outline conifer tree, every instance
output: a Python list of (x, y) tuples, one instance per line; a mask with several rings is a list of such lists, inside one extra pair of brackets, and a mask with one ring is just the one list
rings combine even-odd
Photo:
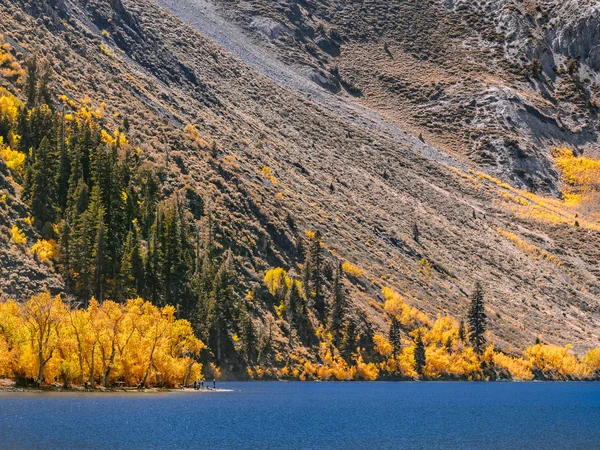
[(67, 206), (69, 190), (69, 181), (71, 174), (71, 164), (66, 143), (64, 112), (61, 116), (61, 120), (59, 142), (59, 158), (57, 180), (56, 182), (57, 186), (57, 201), (61, 212), (64, 212)]
[(202, 260), (202, 264), (199, 272), (194, 281), (194, 287), (196, 298), (196, 303), (195, 310), (193, 314), (192, 321), (196, 335), (200, 337), (204, 342), (208, 342), (212, 326), (213, 312), (213, 306), (210, 300), (210, 294), (212, 290), (212, 285), (214, 278), (214, 267), (208, 253), (205, 250)]
[(243, 342), (243, 349), (247, 364), (251, 365), (255, 359), (257, 342), (256, 341), (256, 331), (246, 303), (244, 303), (241, 310), (240, 319), (241, 326), (240, 326), (242, 342)]
[(301, 306), (302, 301), (300, 291), (298, 285), (298, 281), (292, 278), (291, 283), (291, 287), (288, 292), (286, 305), (286, 310), (288, 325), (288, 343), (290, 347), (292, 347), (293, 341), (293, 332), (295, 324), (297, 321), (298, 310)]
[(120, 278), (119, 287), (122, 294), (119, 300), (125, 300), (137, 297), (143, 291), (144, 273), (144, 262), (141, 255), (139, 238), (135, 229), (128, 233), (124, 248), (123, 256), (120, 269)]
[(302, 263), (305, 261), (305, 256), (304, 239), (302, 235), (298, 233), (296, 236), (295, 244), (296, 248), (296, 255), (299, 262)]
[(326, 310), (325, 300), (322, 292), (323, 282), (323, 261), (321, 235), (319, 231), (316, 231), (310, 241), (307, 260), (305, 264), (305, 285), (316, 310), (318, 318), (322, 321), (325, 317), (325, 308)]
[(51, 74), (52, 76), (51, 67), (49, 61), (43, 58), (37, 70), (38, 74), (37, 99), (38, 104), (44, 104), (50, 106), (52, 109), (52, 102), (50, 90)]
[(214, 315), (211, 333), (211, 341), (215, 345), (211, 348), (215, 349), (217, 362), (221, 362), (223, 358), (223, 352), (228, 344), (229, 334), (228, 332), (231, 321), (234, 298), (231, 273), (232, 255), (228, 252), (224, 260), (215, 277), (210, 299), (214, 309)]
[(37, 55), (33, 54), (30, 58), (26, 60), (25, 64), (26, 72), (25, 92), (27, 99), (27, 108), (33, 108), (36, 104), (38, 96), (37, 95), (37, 78), (38, 66)]
[(36, 154), (36, 159), (31, 171), (30, 206), (37, 226), (40, 231), (46, 223), (51, 223), (55, 221), (57, 212), (55, 199), (56, 193), (56, 185), (54, 175), (54, 166), (52, 158), (50, 143), (46, 137), (41, 142)]
[(355, 321), (350, 317), (344, 324), (343, 335), (339, 350), (342, 357), (348, 362), (352, 361), (353, 356), (357, 349), (357, 329)]
[[(81, 214), (75, 218), (73, 227), (72, 238), (73, 245), (70, 246), (70, 251), (76, 291), (77, 295), (86, 305), (93, 294), (94, 290), (95, 273), (93, 261), (98, 222), (97, 219), (96, 206), (98, 203), (97, 196), (98, 198), (97, 189), (93, 189), (92, 199), (86, 210)], [(87, 186), (82, 181), (82, 189), (79, 191), (83, 194)], [(61, 243), (62, 247), (66, 243)]]
[(458, 333), (459, 340), (462, 342), (465, 342), (466, 340), (466, 331), (465, 327), (464, 320), (461, 320), (460, 323)]
[(468, 317), (469, 329), (469, 339), (474, 350), (478, 354), (482, 354), (486, 343), (486, 339), (485, 334), (487, 317), (486, 316), (484, 302), (484, 293), (481, 285), (477, 281), (472, 296), (470, 309)]
[(68, 289), (72, 288), (72, 281), (71, 240), (72, 239), (70, 218), (67, 218), (60, 223), (59, 249), (58, 261), (64, 277), (65, 279), (65, 283)]
[(104, 220), (105, 215), (103, 205), (92, 205), (94, 208), (94, 214), (96, 225), (96, 233), (94, 241), (93, 253), (92, 253), (94, 269), (94, 289), (95, 297), (98, 301), (103, 302), (104, 298), (106, 275), (108, 263), (107, 246), (107, 229)]
[(189, 289), (188, 268), (189, 261), (187, 255), (185, 246), (188, 241), (184, 224), (178, 212), (177, 204), (173, 202), (172, 204), (167, 206), (163, 221), (164, 226), (162, 238), (163, 256), (161, 269), (164, 291), (164, 297), (163, 302), (166, 304), (181, 304), (186, 315), (189, 314), (191, 306)]
[(423, 370), (426, 365), (426, 353), (424, 344), (422, 338), (421, 332), (419, 329), (415, 342), (414, 354), (415, 364), (415, 370), (421, 378), (425, 372)]
[(396, 317), (397, 316), (393, 316), (391, 322), (389, 330), (389, 339), (392, 346), (393, 356), (395, 359), (401, 350), (401, 330), (400, 323)]
[(342, 263), (338, 262), (334, 279), (333, 288), (330, 311), (329, 312), (329, 327), (333, 337), (335, 346), (339, 347), (341, 341), (342, 329), (346, 312), (346, 303), (343, 291), (342, 280), (343, 276)]
[(147, 241), (147, 254), (145, 268), (145, 280), (144, 284), (145, 288), (145, 297), (155, 305), (161, 305), (161, 298), (160, 294), (162, 290), (161, 270), (162, 252), (160, 241), (161, 213), (156, 210), (156, 218), (154, 223), (150, 229)]

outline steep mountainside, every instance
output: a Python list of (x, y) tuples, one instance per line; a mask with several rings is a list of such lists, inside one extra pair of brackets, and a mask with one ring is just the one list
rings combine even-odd
[[(484, 285), (493, 343), (515, 353), (540, 338), (554, 344), (573, 343), (580, 352), (596, 345), (600, 336), (598, 267), (600, 230), (593, 182), (577, 202), (563, 201), (566, 186), (550, 150), (563, 144), (576, 149), (575, 155), (591, 153), (598, 139), (596, 95), (600, 58), (593, 21), (599, 10), (590, 2), (587, 10), (579, 2), (447, 1), (262, 1), (122, 0), (0, 0), (0, 30), (17, 61), (35, 52), (50, 60), (56, 91), (74, 99), (89, 98), (93, 106), (105, 102), (104, 125), (110, 129), (119, 126), (118, 113), (129, 117), (131, 145), (140, 146), (147, 162), (161, 168), (162, 194), (183, 199), (198, 222), (210, 211), (217, 222), (219, 246), (233, 251), (240, 274), (239, 296), (261, 282), (270, 267), (298, 270), (298, 241), (305, 231), (321, 231), (328, 260), (347, 261), (362, 269), (361, 276), (348, 276), (343, 285), (354, 315), (380, 332), (388, 332), (381, 289), (389, 286), (430, 317), (445, 313), (464, 318), (475, 281)], [(0, 288), (5, 296), (24, 297), (44, 284), (53, 289), (61, 288), (51, 263), (41, 264), (9, 242), (9, 227), (16, 222), (33, 237), (37, 233), (23, 222), (28, 212), (14, 194), (5, 166), (0, 162), (0, 190), (7, 191), (11, 200), (0, 206)], [(260, 328), (278, 324), (272, 329), (279, 347), (285, 346), (285, 324), (277, 318), (276, 306), (259, 297), (252, 311)], [(187, 124), (195, 125), (200, 139), (183, 131)], [(580, 194), (579, 177), (568, 186)], [(15, 83), (2, 78), (4, 86), (15, 89)], [(216, 155), (207, 147), (214, 140)]]
[[(223, 13), (243, 26), (284, 62), (297, 66), (313, 80), (334, 92), (346, 91), (396, 123), (409, 124), (416, 134), (420, 133), (440, 147), (462, 156), (520, 187), (557, 194), (559, 178), (548, 155), (548, 148), (566, 143), (582, 151), (593, 151), (598, 141), (598, 51), (599, 37), (596, 27), (599, 11), (595, 2), (493, 0), (480, 2), (436, 0), (422, 2), (397, 0), (387, 2), (331, 0), (290, 2), (219, 0)], [(174, 5), (180, 11), (202, 2), (184, 0), (164, 3)]]

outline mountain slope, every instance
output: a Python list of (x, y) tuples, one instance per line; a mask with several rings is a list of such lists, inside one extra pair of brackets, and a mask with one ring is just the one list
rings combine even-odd
[[(488, 98), (494, 110), (515, 102), (484, 92), (480, 61), (464, 68), (460, 65), (444, 90), (454, 92), (445, 106), (433, 86), (424, 107), (411, 109), (425, 90), (418, 77), (424, 77), (423, 67), (433, 65), (432, 78), (437, 70), (433, 53), (445, 55), (449, 43), (443, 44), (444, 29), (430, 35), (428, 29), (394, 30), (407, 38), (415, 33), (423, 38), (412, 43), (412, 56), (390, 41), (388, 57), (383, 49), (376, 21), (372, 28), (358, 27), (352, 21), (356, 15), (373, 21), (382, 16), (376, 2), (363, 2), (369, 15), (323, 14), (321, 21), (339, 28), (362, 29), (367, 36), (343, 36), (338, 63), (342, 89), (348, 92), (334, 95), (296, 74), (296, 66), (282, 66), (290, 75), (273, 75), (277, 69), (292, 59), (297, 63), (297, 43), (278, 42), (273, 52), (293, 52), (280, 63), (274, 56), (268, 56), (265, 70), (258, 71), (238, 58), (250, 50), (242, 49), (235, 56), (195, 29), (193, 17), (183, 17), (190, 24), (150, 0), (18, 3), (2, 0), (0, 31), (21, 55), (36, 51), (51, 59), (56, 89), (74, 99), (89, 96), (93, 105), (106, 102), (106, 125), (116, 127), (118, 120), (112, 114), (125, 113), (131, 122), (130, 141), (139, 144), (150, 162), (164, 168), (163, 193), (179, 193), (216, 213), (222, 246), (233, 249), (243, 273), (243, 289), (261, 282), (267, 268), (297, 266), (295, 241), (305, 231), (320, 230), (330, 257), (348, 261), (364, 270), (364, 276), (344, 283), (355, 313), (362, 311), (377, 331), (387, 331), (381, 288), (389, 286), (404, 295), (408, 303), (433, 316), (445, 312), (459, 318), (466, 315), (468, 296), (477, 280), (485, 286), (493, 339), (500, 347), (517, 351), (540, 337), (555, 344), (574, 343), (579, 351), (593, 347), (598, 339), (598, 223), (593, 208), (586, 213), (549, 197), (530, 196), (480, 172), (472, 163), (482, 161), (462, 149), (464, 129), (479, 128), (480, 121), (494, 121), (494, 112), (471, 118), (471, 124), (458, 122), (438, 135), (417, 121), (419, 115), (438, 118), (462, 104)], [(516, 166), (503, 143), (496, 165), (481, 164), (519, 186), (532, 186), (542, 192), (558, 193), (561, 183), (546, 148), (522, 148), (541, 173), (531, 175), (530, 166)], [(547, 142), (593, 142), (595, 132), (574, 133), (551, 124)], [(441, 20), (435, 14), (455, 14), (432, 1), (430, 4), (398, 2), (398, 5)], [(215, 161), (209, 151), (185, 134), (184, 127), (194, 123), (205, 142), (216, 141), (219, 155)], [(277, 316), (269, 304), (256, 305), (261, 323)], [(3, 248), (2, 260), (11, 264), (22, 258), (14, 249)], [(394, 72), (413, 74), (406, 87), (392, 76)], [(292, 2), (288, 22), (307, 9)], [(244, 2), (271, 14), (270, 2)], [(331, 53), (337, 53), (334, 37), (319, 45)], [(306, 64), (321, 67), (311, 54), (301, 53)], [(6, 295), (26, 294), (1, 285)], [(526, 117), (540, 120), (539, 107)], [(518, 136), (530, 145), (539, 137)], [(230, 14), (239, 14), (225, 1), (223, 6)], [(466, 95), (465, 83), (479, 88)], [(38, 286), (34, 276), (27, 290)], [(279, 340), (284, 341), (283, 330), (276, 331)], [(422, 129), (426, 144), (417, 139)], [(26, 211), (12, 210), (23, 219)], [(377, 96), (386, 89), (397, 93)], [(460, 110), (460, 121), (470, 119)], [(515, 132), (516, 125), (506, 125), (508, 131)], [(474, 52), (461, 57), (474, 60)], [(5, 220), (5, 230), (15, 216)]]

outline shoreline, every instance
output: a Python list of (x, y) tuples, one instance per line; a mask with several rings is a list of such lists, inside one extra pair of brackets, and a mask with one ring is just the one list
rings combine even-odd
[[(10, 394), (21, 393), (60, 394), (145, 394), (176, 393), (197, 394), (214, 393), (235, 392), (235, 389), (214, 388), (208, 387), (203, 389), (185, 388), (160, 388), (152, 387), (141, 389), (135, 387), (107, 388), (100, 387), (93, 389), (87, 389), (77, 386), (66, 388), (62, 386), (52, 385), (37, 387), (30, 386), (26, 387), (20, 386), (0, 384), (0, 395), (5, 393)], [(424, 383), (428, 384), (435, 383), (445, 383), (504, 384), (508, 383), (512, 384), (535, 383), (596, 383), (600, 381), (599, 379), (585, 380), (554, 380), (550, 379), (542, 380), (470, 380), (440, 379), (438, 380), (386, 380), (360, 381), (352, 380), (348, 381), (330, 380), (326, 381), (320, 380), (242, 380), (233, 380), (229, 382), (261, 383), (259, 382), (272, 383), (340, 383), (344, 384), (363, 383)]]
[(107, 394), (122, 393), (126, 394), (133, 393), (137, 394), (152, 393), (172, 393), (176, 392), (185, 393), (208, 393), (231, 392), (231, 389), (224, 389), (208, 387), (201, 389), (195, 389), (191, 387), (187, 388), (162, 388), (152, 387), (140, 389), (136, 387), (113, 387), (109, 388), (99, 387), (86, 389), (80, 386), (65, 387), (61, 385), (44, 385), (40, 387), (34, 386), (18, 386), (11, 380), (0, 380), (0, 394), (5, 393), (66, 393), (89, 394)]
[(62, 394), (148, 394), (171, 393), (194, 393), (198, 394), (213, 393), (234, 392), (230, 389), (211, 389), (198, 390), (191, 388), (180, 389), (162, 388), (147, 388), (142, 390), (135, 388), (128, 388), (124, 389), (118, 388), (89, 389), (53, 387), (45, 386), (41, 388), (25, 387), (5, 388), (0, 386), (0, 395), (7, 393), (28, 393), (51, 394), (57, 393)]

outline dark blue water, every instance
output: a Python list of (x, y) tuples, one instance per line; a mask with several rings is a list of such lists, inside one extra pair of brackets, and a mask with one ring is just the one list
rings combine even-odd
[(235, 390), (231, 392), (197, 393), (55, 394), (24, 393), (20, 394), (0, 393), (0, 448), (160, 448), (319, 449), (323, 448), (352, 449), (402, 448), (415, 449), (455, 448), (460, 449), (600, 449), (600, 383), (293, 383), (257, 382), (253, 383), (221, 383), (220, 387)]

